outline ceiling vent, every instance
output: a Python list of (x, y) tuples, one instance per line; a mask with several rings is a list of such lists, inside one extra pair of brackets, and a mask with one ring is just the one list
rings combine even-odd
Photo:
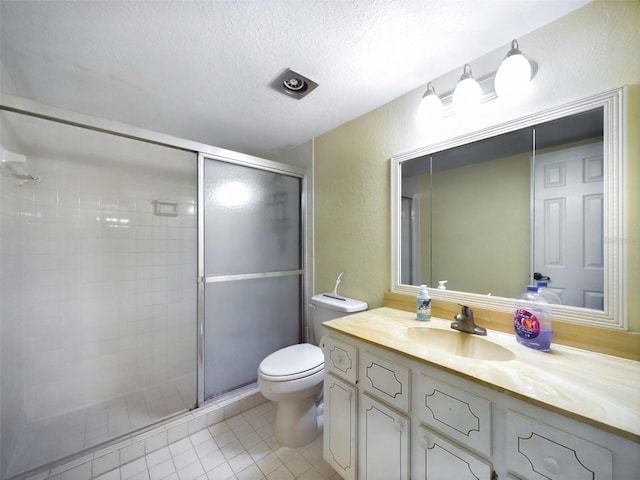
[(271, 85), (274, 89), (294, 98), (299, 99), (303, 98), (316, 88), (318, 84), (306, 77), (290, 69), (287, 69), (275, 79)]

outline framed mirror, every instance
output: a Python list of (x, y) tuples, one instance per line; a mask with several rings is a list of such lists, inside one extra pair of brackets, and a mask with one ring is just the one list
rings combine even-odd
[[(415, 294), (420, 283), (430, 285), (433, 298), (509, 312), (527, 285), (545, 279), (563, 303), (552, 308), (559, 319), (625, 329), (624, 300), (624, 245), (622, 241), (624, 225), (624, 128), (623, 121), (624, 89), (618, 89), (574, 103), (395, 156), (391, 158), (392, 260), (392, 291)], [(445, 282), (447, 290), (433, 289), (440, 282)]]

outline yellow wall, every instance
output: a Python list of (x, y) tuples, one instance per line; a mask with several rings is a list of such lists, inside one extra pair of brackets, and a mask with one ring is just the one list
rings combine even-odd
[[(444, 120), (440, 132), (419, 130), (414, 121), (415, 111), (426, 85), (315, 139), (314, 159), (315, 205), (315, 290), (320, 291), (331, 289), (337, 273), (344, 270), (348, 273), (341, 286), (341, 293), (366, 300), (372, 308), (382, 306), (384, 291), (390, 289), (390, 156), (439, 141), (444, 138), (474, 131), (495, 124), (524, 116), (625, 85), (630, 85), (628, 98), (629, 124), (627, 163), (628, 202), (627, 207), (627, 235), (623, 241), (627, 248), (628, 323), (632, 331), (640, 331), (640, 265), (640, 164), (640, 58), (638, 51), (640, 32), (636, 25), (640, 17), (640, 1), (593, 2), (592, 3), (518, 40), (522, 51), (538, 63), (539, 69), (531, 84), (531, 94), (527, 102), (517, 107), (501, 105), (499, 99), (482, 106), (486, 113), (463, 124), (455, 115)], [(512, 39), (505, 39), (505, 46), (478, 60), (495, 60), (495, 70)], [(447, 79), (455, 78), (455, 73), (444, 75)], [(441, 92), (451, 89), (442, 85)]]

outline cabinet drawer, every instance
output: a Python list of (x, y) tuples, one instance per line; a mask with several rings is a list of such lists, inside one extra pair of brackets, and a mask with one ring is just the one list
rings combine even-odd
[(412, 458), (414, 478), (439, 480), (444, 479), (467, 480), (488, 480), (492, 478), (492, 467), (490, 463), (478, 457), (469, 451), (461, 448), (430, 430), (423, 427), (417, 427), (412, 442)]
[(600, 446), (540, 422), (540, 421), (509, 410), (507, 414), (507, 465), (510, 470), (519, 475), (531, 480), (545, 480), (551, 478), (555, 480), (598, 480), (611, 479), (613, 474), (612, 465), (612, 452)]
[(328, 336), (324, 336), (321, 342), (325, 358), (325, 371), (332, 373), (355, 385), (357, 379), (357, 347)]
[(453, 386), (437, 381), (423, 374), (415, 376), (413, 388), (415, 396), (414, 401), (414, 408), (419, 420), (430, 427), (443, 433), (464, 445), (473, 449), (487, 457), (491, 455), (491, 402), (487, 400)]
[(360, 386), (364, 392), (368, 392), (384, 402), (405, 412), (409, 412), (410, 386), (410, 370), (406, 367), (397, 364), (363, 350), (360, 355), (360, 370), (359, 374), (360, 382)]

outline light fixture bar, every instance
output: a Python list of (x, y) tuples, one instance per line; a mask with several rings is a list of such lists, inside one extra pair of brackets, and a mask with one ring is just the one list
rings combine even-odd
[[(481, 104), (497, 98), (497, 96), (493, 87), (494, 84), (495, 72), (494, 72), (486, 76), (476, 79), (481, 88), (482, 93)], [(452, 100), (455, 89), (447, 92), (440, 96), (443, 106), (443, 118), (449, 117), (455, 113)]]

